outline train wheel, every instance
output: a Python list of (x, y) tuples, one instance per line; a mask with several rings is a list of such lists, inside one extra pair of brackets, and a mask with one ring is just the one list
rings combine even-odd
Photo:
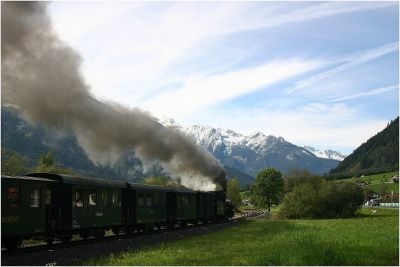
[(9, 240), (5, 240), (4, 243), (3, 242), (5, 248), (7, 248), (7, 250), (12, 251), (10, 250), (14, 250), (21, 246), (22, 242), (22, 240), (18, 239), (7, 239)]
[(89, 233), (86, 231), (82, 231), (84, 232), (80, 232), (79, 234), (81, 238), (85, 239), (89, 238)]
[(65, 235), (61, 237), (61, 241), (64, 243), (70, 242), (72, 238), (72, 235)]
[(112, 230), (113, 234), (118, 235), (119, 235), (120, 231), (120, 228), (118, 227), (113, 227)]
[(97, 238), (101, 238), (105, 236), (105, 231), (102, 229), (97, 232), (96, 233), (95, 237)]
[(139, 231), (135, 226), (128, 226), (126, 230), (127, 232), (127, 233), (131, 234), (135, 232), (136, 230)]

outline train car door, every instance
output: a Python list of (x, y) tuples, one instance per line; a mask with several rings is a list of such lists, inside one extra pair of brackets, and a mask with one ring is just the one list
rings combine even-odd
[(176, 193), (174, 192), (168, 192), (167, 195), (167, 218), (169, 223), (171, 222), (175, 222), (176, 220)]
[(134, 190), (130, 188), (126, 188), (122, 189), (122, 223), (126, 225), (131, 225), (135, 223), (136, 221), (136, 194), (137, 194), (136, 190)]

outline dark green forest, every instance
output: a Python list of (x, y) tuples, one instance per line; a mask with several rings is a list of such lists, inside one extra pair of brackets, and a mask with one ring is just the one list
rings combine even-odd
[(386, 128), (371, 138), (356, 149), (353, 153), (348, 156), (335, 168), (330, 171), (328, 178), (346, 178), (354, 176), (366, 175), (385, 172), (394, 171), (398, 170), (399, 166), (399, 116), (396, 119), (390, 122)]

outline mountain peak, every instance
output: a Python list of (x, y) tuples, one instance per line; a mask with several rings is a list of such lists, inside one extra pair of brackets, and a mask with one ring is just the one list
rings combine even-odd
[(318, 150), (311, 146), (307, 145), (302, 147), (306, 149), (306, 150), (310, 152), (316, 156), (321, 158), (332, 159), (342, 161), (347, 156), (339, 152), (329, 149), (322, 151)]

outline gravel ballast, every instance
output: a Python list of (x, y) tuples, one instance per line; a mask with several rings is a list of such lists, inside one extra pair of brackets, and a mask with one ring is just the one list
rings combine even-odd
[(135, 250), (154, 245), (186, 238), (188, 237), (201, 235), (239, 225), (242, 222), (238, 220), (227, 223), (204, 225), (193, 227), (184, 228), (166, 232), (160, 232), (141, 235), (120, 236), (111, 240), (106, 240), (89, 244), (71, 246), (66, 248), (50, 249), (22, 255), (4, 256), (2, 252), (1, 265), (14, 266), (33, 266), (56, 265), (81, 265), (81, 262), (90, 258), (103, 257), (111, 254)]

